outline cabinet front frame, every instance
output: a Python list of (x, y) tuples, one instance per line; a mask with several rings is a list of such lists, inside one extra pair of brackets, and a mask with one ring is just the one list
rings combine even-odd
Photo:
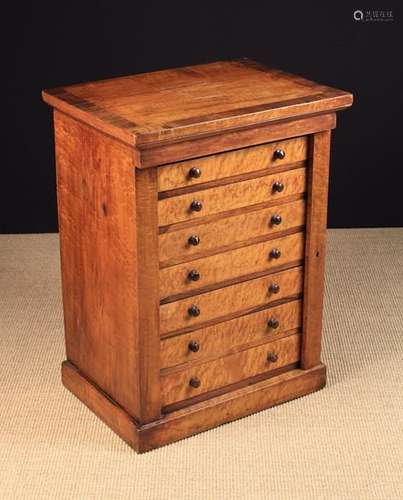
[[(311, 120), (307, 123), (307, 127), (298, 127), (298, 135), (308, 135), (309, 153), (307, 165), (306, 234), (304, 267), (303, 319), (300, 368), (305, 371), (320, 364), (322, 329), (327, 210), (328, 182), (331, 130), (335, 125), (335, 115), (329, 115), (328, 120), (323, 122), (324, 128), (317, 122), (317, 132)], [(147, 258), (152, 257), (152, 284), (148, 294), (148, 298), (139, 300), (139, 304), (148, 304), (143, 311), (143, 316), (139, 324), (143, 347), (140, 374), (140, 380), (143, 408), (142, 416), (146, 423), (161, 417), (161, 397), (159, 307), (160, 307), (158, 293), (159, 286), (157, 268), (159, 264), (158, 231), (158, 166), (136, 170), (136, 179), (137, 211), (141, 211), (138, 197), (142, 198), (149, 207), (143, 210), (142, 226), (138, 231), (138, 237), (149, 239), (143, 251), (143, 259), (139, 259), (139, 278), (146, 287), (147, 278), (143, 264), (147, 262), (146, 253), (151, 252)], [(288, 135), (286, 130), (275, 140), (284, 140), (295, 136), (294, 128), (291, 123)], [(273, 136), (267, 133), (267, 142), (273, 142)], [(239, 143), (233, 143), (233, 149), (239, 147)], [(310, 133), (313, 127), (315, 133)]]

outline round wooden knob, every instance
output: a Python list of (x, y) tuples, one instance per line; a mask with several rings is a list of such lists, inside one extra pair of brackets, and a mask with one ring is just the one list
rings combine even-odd
[(188, 275), (189, 280), (194, 281), (198, 281), (200, 278), (200, 273), (195, 269), (194, 269), (190, 271)]
[(273, 156), (274, 159), (280, 159), (280, 160), (284, 159), (286, 155), (284, 150), (282, 149), (278, 149), (274, 151)]
[(273, 329), (277, 329), (279, 326), (279, 320), (277, 318), (273, 317), (271, 317), (268, 321), (268, 327)]
[(191, 340), (188, 345), (189, 350), (193, 352), (198, 352), (200, 348), (200, 346), (198, 342), (194, 340)]
[(269, 291), (272, 293), (276, 294), (279, 293), (280, 289), (280, 286), (276, 283), (272, 283), (269, 287)]
[(198, 235), (191, 235), (188, 240), (188, 243), (191, 245), (196, 246), (200, 244), (200, 239)]
[(200, 387), (201, 383), (200, 379), (197, 377), (192, 377), (189, 382), (189, 385), (194, 388), (196, 388)]
[(270, 258), (272, 258), (277, 259), (281, 257), (281, 251), (279, 249), (275, 248), (273, 248), (270, 252)]
[(196, 200), (193, 200), (190, 206), (191, 210), (196, 212), (200, 212), (201, 211), (203, 206), (201, 202)]
[(200, 310), (196, 305), (192, 305), (188, 310), (188, 314), (191, 316), (196, 317), (200, 315)]
[(280, 214), (274, 214), (271, 219), (271, 223), (275, 225), (280, 225), (282, 222), (282, 218)]
[(196, 167), (192, 167), (189, 171), (189, 177), (192, 178), (198, 178), (200, 177), (202, 173), (201, 169)]
[(278, 181), (276, 181), (273, 185), (272, 187), (274, 192), (282, 192), (284, 189), (284, 184), (282, 182)]
[(270, 352), (269, 354), (268, 352), (267, 361), (269, 362), (273, 362), (273, 363), (277, 361), (278, 359), (278, 355), (276, 353), (272, 352)]

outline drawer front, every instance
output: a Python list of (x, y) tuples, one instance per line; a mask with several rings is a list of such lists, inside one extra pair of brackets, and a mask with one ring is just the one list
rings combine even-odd
[(253, 313), (189, 333), (168, 338), (161, 340), (161, 367), (165, 368), (208, 358), (222, 356), (239, 351), (241, 347), (256, 342), (260, 342), (277, 337), (290, 330), (300, 328), (302, 324), (302, 305), (301, 300), (298, 300), (265, 309), (256, 313)]
[(191, 291), (236, 278), (259, 272), (263, 272), (276, 267), (298, 262), (304, 257), (304, 233), (297, 233), (291, 235), (225, 252), (163, 269), (160, 272), (160, 297), (164, 298), (178, 294)]
[(239, 215), (235, 215), (207, 223), (202, 222), (185, 228), (160, 234), (159, 239), (159, 258), (162, 263), (178, 260), (186, 261), (201, 252), (212, 251), (224, 248), (229, 245), (234, 244), (287, 230), (291, 228), (303, 226), (305, 222), (305, 200), (300, 200), (293, 202), (257, 210), (249, 210)]
[[(308, 146), (306, 136), (294, 139), (286, 140), (247, 148), (176, 163), (158, 168), (158, 191), (163, 191), (196, 185), (229, 177), (293, 163), (303, 161), (307, 158)], [(284, 158), (274, 152), (282, 150), (284, 154)]]
[(188, 220), (195, 220), (213, 214), (224, 212), (251, 205), (267, 202), (276, 201), (288, 196), (304, 193), (306, 185), (306, 168), (298, 168), (275, 174), (267, 175), (240, 182), (236, 182), (222, 186), (162, 199), (158, 203), (158, 215), (159, 225), (162, 226)]
[(161, 376), (161, 386), (162, 402), (164, 406), (202, 394), (243, 380), (264, 373), (295, 363), (300, 359), (300, 335), (296, 334), (253, 348), (206, 363), (201, 364), (193, 367)]
[[(302, 292), (303, 280), (303, 267), (298, 267), (291, 269), (241, 283), (173, 302), (160, 305), (160, 331), (162, 335), (171, 332), (187, 330), (192, 330), (200, 324), (221, 318), (225, 321), (226, 316), (264, 305), (290, 296), (294, 296)], [(199, 315), (192, 315), (198, 311)]]

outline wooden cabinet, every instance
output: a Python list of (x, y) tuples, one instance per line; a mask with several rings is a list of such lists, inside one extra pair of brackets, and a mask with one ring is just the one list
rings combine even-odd
[(265, 67), (249, 60), (236, 60), (143, 74), (43, 91), (43, 99), (54, 108), (58, 202), (67, 360), (61, 365), (64, 385), (139, 453), (320, 389), (325, 385), (325, 366), (320, 362), (330, 132), (335, 126), (335, 111), (351, 106), (352, 94)]

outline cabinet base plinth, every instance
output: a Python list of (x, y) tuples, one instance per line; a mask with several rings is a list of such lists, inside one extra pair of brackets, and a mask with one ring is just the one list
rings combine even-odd
[(161, 419), (142, 425), (136, 422), (130, 415), (99, 388), (84, 377), (74, 365), (65, 360), (62, 365), (62, 376), (63, 384), (68, 389), (127, 443), (139, 453), (145, 452), (223, 424), (316, 391), (324, 387), (326, 382), (326, 367), (322, 364), (307, 370), (295, 369), (266, 380), (209, 399), (165, 415)]

